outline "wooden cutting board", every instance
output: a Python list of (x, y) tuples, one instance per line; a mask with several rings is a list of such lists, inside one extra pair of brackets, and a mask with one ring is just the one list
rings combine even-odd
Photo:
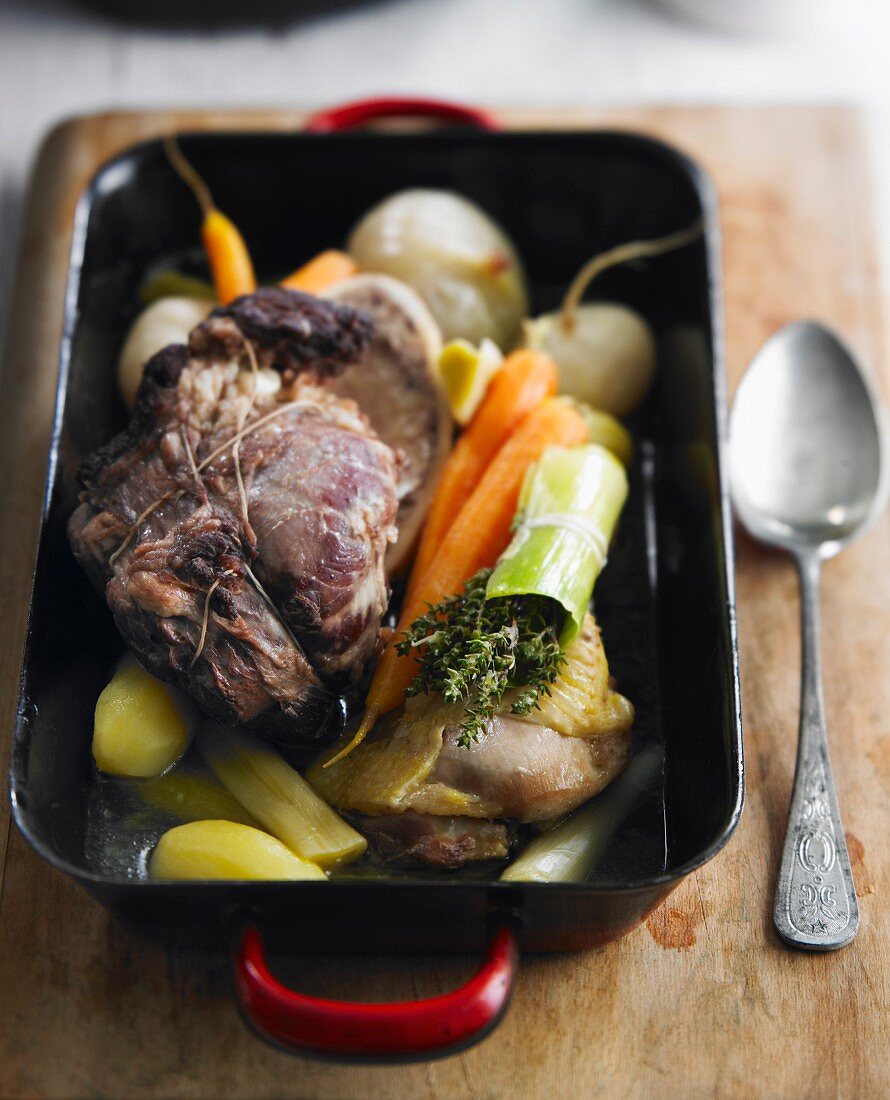
[[(796, 581), (790, 564), (739, 535), (738, 582), (748, 786), (744, 820), (727, 850), (689, 879), (647, 923), (620, 941), (580, 956), (524, 958), (515, 998), (504, 1024), (480, 1047), (440, 1062), (396, 1068), (340, 1067), (287, 1057), (256, 1041), (239, 1022), (230, 996), (227, 959), (171, 950), (135, 938), (88, 897), (33, 855), (0, 807), (0, 1094), (4, 1096), (448, 1098), (677, 1097), (873, 1097), (890, 1094), (890, 1045), (887, 1040), (890, 858), (890, 527), (886, 520), (826, 569), (823, 596), (825, 687), (835, 768), (862, 912), (862, 930), (852, 946), (832, 956), (806, 955), (785, 950), (771, 930), (771, 902), (793, 771), (799, 666)], [(850, 108), (826, 107), (503, 113), (509, 125), (629, 127), (665, 137), (697, 157), (717, 180), (722, 203), (729, 373), (734, 388), (749, 358), (772, 331), (794, 317), (815, 316), (837, 327), (889, 392), (861, 119)], [(51, 134), (37, 162), (25, 225), (0, 408), (0, 613), (5, 643), (0, 654), (3, 759), (8, 752), (56, 373), (67, 256), (76, 194), (99, 162), (131, 142), (174, 128), (296, 128), (300, 112), (111, 114), (68, 122)], [(425, 998), (466, 979), (477, 959), (294, 960), (285, 976), (306, 991), (357, 999)]]

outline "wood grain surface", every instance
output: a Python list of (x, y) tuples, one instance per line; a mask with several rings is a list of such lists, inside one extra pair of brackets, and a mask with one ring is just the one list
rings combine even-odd
[[(169, 951), (135, 937), (28, 849), (0, 806), (0, 1096), (21, 1097), (561, 1098), (566, 1097), (874, 1097), (890, 1095), (890, 1046), (887, 1041), (890, 855), (890, 527), (886, 519), (825, 569), (823, 604), (825, 687), (834, 765), (862, 911), (862, 930), (852, 946), (834, 955), (803, 955), (783, 948), (771, 929), (771, 901), (793, 772), (799, 669), (796, 582), (790, 563), (738, 536), (738, 586), (748, 784), (745, 816), (730, 846), (678, 889), (647, 923), (620, 941), (584, 955), (524, 958), (513, 1004), (503, 1025), (478, 1048), (440, 1062), (403, 1067), (338, 1067), (290, 1057), (263, 1046), (242, 1027), (230, 997), (227, 959), (193, 952)], [(836, 325), (888, 393), (866, 159), (858, 116), (850, 109), (828, 107), (647, 110), (508, 114), (510, 124), (627, 126), (663, 136), (691, 152), (714, 174), (722, 200), (728, 361), (732, 388), (756, 348), (778, 326), (803, 314)], [(71, 122), (50, 135), (36, 166), (11, 314), (13, 320), (0, 397), (0, 577), (2, 756), (8, 753), (56, 372), (67, 256), (75, 195), (99, 161), (133, 141), (173, 127), (296, 128), (300, 113), (256, 112), (112, 115)], [(466, 978), (476, 959), (290, 960), (281, 974), (308, 991), (365, 999), (430, 996)]]

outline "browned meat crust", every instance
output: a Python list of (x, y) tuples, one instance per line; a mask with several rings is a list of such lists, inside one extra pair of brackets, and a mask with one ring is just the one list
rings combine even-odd
[(459, 867), (468, 862), (505, 858), (509, 855), (510, 835), (506, 823), (457, 816), (446, 817), (409, 812), (376, 817), (357, 815), (353, 817), (356, 826), (368, 839), (378, 857), (388, 862), (409, 866), (430, 865), (451, 869)]
[[(295, 747), (321, 741), (336, 701), (332, 688), (359, 678), (373, 650), (387, 599), (383, 562), (396, 510), (396, 460), (391, 450), (377, 438), (353, 403), (336, 398), (312, 381), (335, 367), (334, 348), (340, 330), (344, 358), (364, 346), (366, 324), (356, 311), (277, 289), (238, 300), (194, 330), (189, 347), (169, 347), (148, 363), (129, 427), (85, 462), (79, 474), (82, 502), (68, 525), (74, 555), (103, 592), (122, 636), (152, 672), (185, 688), (206, 711), (228, 722), (252, 725)], [(278, 395), (251, 398), (237, 369), (250, 364), (240, 323), (250, 329), (253, 355), (299, 373)], [(236, 457), (232, 442), (246, 426)]]
[(238, 356), (241, 352), (239, 332), (254, 344), (261, 365), (273, 367), (284, 375), (286, 383), (297, 375), (311, 370), (316, 379), (339, 374), (345, 366), (362, 360), (372, 339), (372, 325), (367, 315), (349, 305), (325, 301), (300, 292), (269, 286), (238, 298), (227, 305), (216, 308), (209, 318), (230, 318), (238, 328), (233, 330), (205, 324), (195, 330), (190, 340), (190, 350), (197, 356), (224, 353)]

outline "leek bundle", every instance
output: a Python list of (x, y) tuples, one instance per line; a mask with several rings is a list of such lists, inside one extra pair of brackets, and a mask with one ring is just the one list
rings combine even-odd
[(548, 694), (565, 661), (565, 648), (580, 631), (596, 579), (605, 564), (608, 545), (628, 491), (623, 465), (606, 449), (595, 443), (572, 448), (549, 447), (529, 470), (522, 487), (515, 537), (492, 571), (482, 570), (467, 580), (462, 592), (446, 597), (413, 622), (396, 646), (399, 655), (420, 654), (419, 670), (406, 694), (440, 694), (447, 703), (465, 704), (458, 742), (468, 748), (481, 734), (507, 690), (515, 689), (510, 711), (525, 716)]
[(566, 646), (579, 632), (597, 579), (605, 564), (609, 544), (627, 495), (627, 478), (622, 464), (604, 446), (590, 444), (572, 448), (550, 447), (527, 473), (520, 496), (515, 535), (487, 581), (486, 598), (534, 595), (549, 597), (564, 609), (566, 617), (560, 636), (560, 644)]

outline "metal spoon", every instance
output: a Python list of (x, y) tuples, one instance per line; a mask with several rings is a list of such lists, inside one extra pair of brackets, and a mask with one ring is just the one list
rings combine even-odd
[(837, 337), (815, 322), (792, 323), (773, 336), (757, 354), (740, 385), (730, 419), (730, 471), (733, 499), (738, 515), (754, 537), (790, 552), (796, 558), (801, 586), (802, 674), (798, 751), (793, 792), (774, 906), (774, 923), (779, 936), (790, 945), (812, 950), (833, 950), (847, 945), (856, 936), (859, 920), (858, 905), (829, 760), (821, 680), (819, 641), (819, 582), (822, 561), (836, 554), (878, 517), (886, 497), (886, 472), (881, 455), (882, 413), (848, 350)]

